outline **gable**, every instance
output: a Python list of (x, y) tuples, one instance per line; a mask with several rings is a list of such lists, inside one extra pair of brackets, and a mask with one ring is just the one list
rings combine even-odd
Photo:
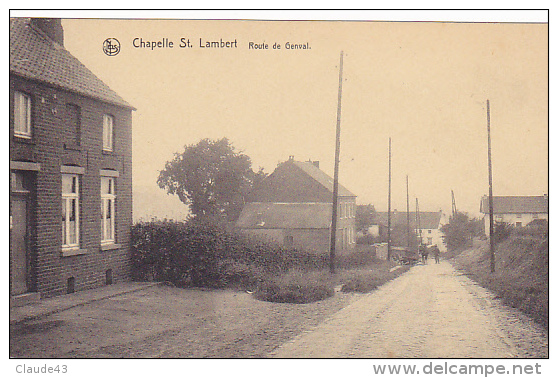
[[(301, 202), (316, 202), (331, 203), (333, 192), (333, 180), (329, 176), (309, 162), (299, 162), (290, 160), (279, 165), (272, 174), (265, 179), (248, 197), (247, 202), (282, 202), (286, 203)], [(357, 197), (339, 184), (339, 186), (339, 196), (342, 197)]]

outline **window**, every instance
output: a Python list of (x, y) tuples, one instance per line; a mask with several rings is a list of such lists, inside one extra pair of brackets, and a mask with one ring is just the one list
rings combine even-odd
[(104, 114), (103, 119), (103, 150), (106, 151), (113, 151), (113, 133), (114, 119), (112, 116)]
[(15, 92), (14, 103), (14, 134), (19, 137), (30, 138), (31, 136), (31, 98), (27, 95), (20, 92)]
[(71, 174), (63, 174), (62, 177), (62, 249), (74, 249), (79, 248), (79, 231), (80, 227), (79, 222), (79, 176)]
[(291, 235), (285, 235), (283, 241), (285, 246), (290, 247), (292, 247), (294, 243), (294, 237)]
[(116, 198), (115, 189), (115, 179), (112, 177), (101, 177), (101, 244), (111, 244), (115, 243), (115, 202)]

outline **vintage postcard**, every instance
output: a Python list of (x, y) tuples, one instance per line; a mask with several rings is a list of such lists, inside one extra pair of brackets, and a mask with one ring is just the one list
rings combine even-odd
[[(501, 12), (476, 19), (455, 11), (454, 18), (428, 13), (362, 13), (284, 14), (225, 13), (223, 17), (185, 12), (125, 16), (100, 12), (52, 15), (13, 13), (10, 19), (9, 125), (10, 209), (10, 356), (17, 373), (70, 370), (74, 359), (305, 358), (354, 358), (381, 359), (368, 365), (374, 375), (402, 369), (400, 374), (542, 374), (548, 358), (549, 294), (548, 236), (549, 144), (549, 27), (547, 11)], [(486, 359), (473, 364), (460, 362), (463, 358)], [(56, 359), (40, 365), (34, 358)]]

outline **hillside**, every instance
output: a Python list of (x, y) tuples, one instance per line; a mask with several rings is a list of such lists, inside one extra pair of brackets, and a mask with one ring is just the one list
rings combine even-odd
[(474, 247), (463, 252), (454, 258), (453, 262), (456, 267), (465, 270), (471, 277), (482, 285), (496, 293), (506, 304), (519, 309), (532, 317), (538, 322), (548, 328), (549, 310), (549, 276), (548, 253), (548, 225), (538, 225), (513, 230), (508, 238), (498, 244), (495, 251), (496, 261), (496, 273), (490, 273), (490, 259), (489, 246), (487, 242), (476, 242)]

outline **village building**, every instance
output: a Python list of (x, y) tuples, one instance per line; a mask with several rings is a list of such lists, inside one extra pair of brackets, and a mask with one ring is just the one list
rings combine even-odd
[[(440, 228), (447, 223), (447, 217), (441, 210), (436, 212), (413, 212), (409, 213), (409, 233), (411, 238), (417, 238), (420, 243), (429, 246), (437, 245), (441, 252), (446, 252), (447, 248), (444, 241), (444, 235)], [(395, 246), (407, 246), (407, 213), (394, 210), (391, 215), (392, 243)], [(376, 212), (375, 221), (373, 225), (369, 229), (371, 233), (376, 234), (381, 238), (387, 238), (388, 212)]]
[(130, 228), (132, 221), (132, 114), (134, 108), (106, 85), (64, 48), (64, 31), (60, 19), (37, 18), (12, 18), (10, 22), (9, 152), (10, 163), (10, 299), (12, 304), (78, 291), (130, 279)]
[[(270, 175), (250, 194), (237, 222), (237, 226), (245, 232), (276, 241), (290, 247), (296, 247), (320, 253), (329, 251), (332, 213), (333, 179), (320, 169), (317, 161), (297, 162), (291, 156), (287, 161), (279, 164), (275, 171)], [(354, 248), (356, 241), (355, 223), (356, 205), (356, 196), (340, 184), (338, 190), (337, 233), (336, 249), (340, 251), (348, 251)]]
[[(548, 194), (541, 196), (493, 196), (493, 202), (494, 222), (502, 222), (507, 223), (516, 227), (522, 227), (527, 225), (534, 220), (543, 219), (548, 221), (549, 216), (548, 211)], [(490, 232), (489, 223), (490, 225), (489, 208), (489, 199), (486, 195), (481, 198), (480, 212), (484, 214), (484, 228), (486, 236), (489, 237)]]

